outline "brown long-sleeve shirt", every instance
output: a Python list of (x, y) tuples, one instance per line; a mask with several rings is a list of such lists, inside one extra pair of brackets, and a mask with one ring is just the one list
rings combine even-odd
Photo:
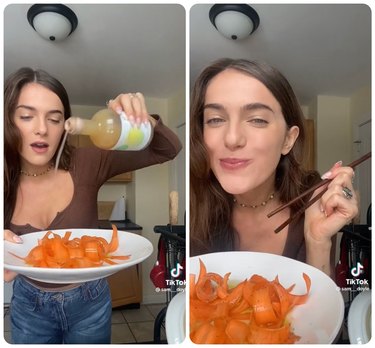
[[(79, 148), (75, 149), (73, 155), (69, 171), (72, 177), (74, 188), (73, 198), (69, 204), (63, 211), (59, 212), (47, 228), (47, 230), (83, 228), (98, 228), (97, 195), (100, 188), (108, 179), (116, 175), (161, 163), (174, 159), (182, 148), (182, 145), (177, 136), (168, 128), (164, 125), (159, 117), (154, 117), (158, 119), (154, 131), (153, 138), (148, 147), (140, 151), (108, 151), (95, 148)], [(33, 285), (45, 290), (52, 291), (64, 291), (79, 286), (79, 284), (49, 284), (26, 278)], [(17, 225), (10, 223), (10, 229), (18, 235), (22, 235), (33, 232), (40, 230), (28, 224), (24, 225)]]
[[(178, 154), (182, 147), (181, 143), (177, 137), (170, 129), (163, 125), (162, 121), (158, 117), (158, 121), (154, 129), (154, 136), (148, 147), (140, 151), (108, 151), (99, 149), (94, 147), (86, 148), (78, 148), (74, 150), (71, 165), (69, 171), (72, 177), (74, 188), (73, 198), (69, 204), (63, 211), (59, 212), (48, 227), (47, 230), (78, 228), (98, 228), (97, 195), (100, 188), (108, 179), (116, 175), (127, 172), (162, 163), (172, 159)], [(23, 225), (16, 225), (11, 223), (10, 228), (13, 232), (19, 235), (23, 235), (29, 233), (39, 231), (39, 229), (34, 227), (29, 224)]]

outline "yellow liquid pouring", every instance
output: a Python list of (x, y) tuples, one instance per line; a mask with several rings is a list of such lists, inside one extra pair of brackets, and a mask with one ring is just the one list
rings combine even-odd
[(61, 158), (62, 152), (63, 150), (67, 139), (68, 133), (69, 132), (65, 131), (62, 142), (61, 142), (56, 159), (55, 168), (54, 167), (55, 174), (56, 174), (59, 167), (59, 163)]

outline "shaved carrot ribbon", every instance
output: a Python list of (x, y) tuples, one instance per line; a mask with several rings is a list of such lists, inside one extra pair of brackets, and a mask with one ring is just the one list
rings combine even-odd
[(223, 277), (216, 273), (208, 273), (202, 260), (199, 259), (200, 271), (197, 281), (195, 274), (190, 274), (190, 337), (193, 342), (199, 344), (270, 344), (295, 343), (300, 337), (294, 334), (286, 317), (295, 306), (306, 302), (311, 286), (311, 281), (307, 273), (302, 275), (305, 282), (307, 291), (302, 295), (291, 294), (294, 284), (286, 289), (280, 283), (278, 277), (271, 281), (259, 275), (254, 275), (243, 281), (233, 288), (229, 288), (228, 284), (230, 273), (226, 273)]
[(25, 261), (25, 263), (34, 267), (61, 268), (74, 268), (97, 267), (103, 265), (103, 263), (118, 264), (112, 260), (128, 260), (130, 255), (119, 256), (110, 254), (117, 250), (119, 245), (118, 236), (118, 231), (116, 226), (112, 225), (113, 234), (109, 243), (102, 237), (83, 235), (82, 237), (70, 239), (71, 231), (67, 231), (63, 237), (51, 231), (47, 231), (43, 238), (38, 241), (38, 245), (31, 250), (26, 257), (21, 257), (11, 253), (15, 256)]

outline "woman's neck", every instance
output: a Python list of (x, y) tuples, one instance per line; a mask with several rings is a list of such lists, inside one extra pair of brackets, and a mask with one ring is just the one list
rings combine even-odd
[(28, 164), (25, 163), (21, 164), (21, 168), (20, 172), (21, 176), (32, 177), (37, 177), (47, 175), (52, 170), (54, 166), (52, 162), (48, 163), (48, 164), (40, 166), (36, 166)]
[(257, 187), (245, 193), (233, 195), (235, 202), (239, 205), (243, 207), (250, 207), (255, 208), (266, 205), (276, 198), (275, 183), (273, 179), (272, 179)]

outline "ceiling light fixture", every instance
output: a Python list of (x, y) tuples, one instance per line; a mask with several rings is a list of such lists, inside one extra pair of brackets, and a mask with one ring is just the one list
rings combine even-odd
[(67, 6), (60, 4), (36, 4), (31, 6), (27, 13), (27, 18), (29, 23), (38, 34), (47, 40), (52, 41), (56, 41), (63, 40), (69, 36), (76, 28), (78, 24), (78, 19), (74, 12)]
[(260, 21), (258, 14), (253, 8), (246, 4), (214, 4), (209, 11), (209, 17), (211, 22), (220, 33), (226, 37), (233, 40), (240, 40), (249, 36), (258, 28)]

